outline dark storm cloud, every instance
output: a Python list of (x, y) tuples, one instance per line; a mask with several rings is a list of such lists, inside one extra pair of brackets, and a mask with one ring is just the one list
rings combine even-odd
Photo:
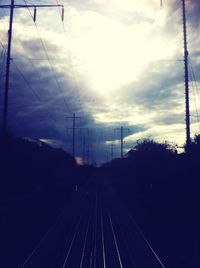
[[(46, 54), (44, 50), (44, 45), (50, 59), (59, 59), (58, 55), (61, 49), (59, 44), (54, 44), (47, 42), (42, 41), (40, 40), (42, 39), (34, 37), (36, 38), (31, 38), (28, 40), (21, 40), (21, 51), (18, 50), (17, 56), (18, 58), (21, 56), (29, 58), (29, 57), (37, 59), (46, 59)], [(13, 52), (15, 53), (15, 48)], [(18, 40), (19, 42), (19, 38), (18, 36)]]
[[(10, 97), (16, 100), (16, 98), (20, 97), (27, 96), (27, 102), (30, 103), (37, 101), (41, 101), (44, 106), (48, 105), (52, 101), (54, 104), (58, 99), (62, 99), (62, 95), (67, 93), (64, 93), (60, 88), (60, 92), (58, 89), (59, 82), (55, 82), (60, 80), (59, 73), (56, 73), (56, 78), (52, 77), (51, 69), (47, 66), (37, 66), (37, 69), (35, 69), (26, 61), (18, 61), (13, 59), (11, 66), (12, 68), (11, 85), (13, 89), (10, 90), (11, 95)], [(67, 84), (66, 87), (67, 89)]]

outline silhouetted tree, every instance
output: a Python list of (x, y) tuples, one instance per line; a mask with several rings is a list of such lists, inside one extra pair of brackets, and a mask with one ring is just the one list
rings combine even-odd
[(128, 152), (128, 157), (132, 157), (132, 155), (136, 152), (137, 152), (144, 155), (145, 156), (153, 156), (170, 155), (176, 153), (176, 148), (167, 142), (161, 143), (160, 143), (148, 138), (144, 139), (142, 139), (137, 141), (137, 144), (134, 146), (135, 147)]
[(196, 154), (200, 154), (200, 134), (196, 134), (192, 140), (190, 146), (190, 147), (188, 152), (195, 155), (196, 157)]

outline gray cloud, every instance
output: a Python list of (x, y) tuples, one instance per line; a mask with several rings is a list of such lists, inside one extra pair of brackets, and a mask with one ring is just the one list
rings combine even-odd
[(200, 10), (200, 2), (197, 0), (191, 0), (187, 2), (187, 8), (188, 6), (187, 14), (189, 22), (192, 26), (193, 27), (195, 28), (199, 26), (200, 22), (200, 16), (199, 18)]
[(182, 64), (176, 62), (172, 60), (171, 62), (162, 62), (151, 63), (144, 72), (141, 76), (139, 81), (134, 82), (130, 84), (124, 89), (121, 92), (119, 99), (123, 98), (124, 101), (128, 103), (132, 102), (140, 106), (146, 110), (153, 110), (168, 109), (169, 107), (173, 108), (178, 106), (180, 101), (179, 97), (185, 92), (180, 92), (180, 89), (176, 86), (183, 83), (183, 74), (182, 72), (183, 68)]

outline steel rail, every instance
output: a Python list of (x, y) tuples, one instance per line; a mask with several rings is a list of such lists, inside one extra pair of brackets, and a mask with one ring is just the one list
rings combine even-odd
[(116, 234), (114, 229), (113, 222), (111, 216), (110, 210), (109, 207), (108, 202), (105, 197), (106, 211), (107, 209), (107, 211), (110, 224), (112, 232), (112, 233), (114, 240), (115, 246), (117, 253), (119, 263), (120, 267), (120, 268), (124, 268), (123, 264), (122, 263), (122, 259), (120, 255), (120, 252), (117, 240)]
[(78, 221), (76, 225), (76, 226), (73, 237), (72, 238), (69, 248), (68, 248), (66, 257), (62, 266), (62, 268), (65, 268), (69, 257), (70, 253), (76, 237), (78, 232), (81, 221), (85, 212), (86, 212), (87, 208), (86, 206), (82, 211)]
[(124, 210), (125, 214), (128, 216), (131, 221), (135, 226), (138, 232), (141, 236), (143, 240), (150, 250), (161, 266), (162, 268), (166, 268), (166, 267), (161, 260), (158, 255), (155, 251), (146, 237), (142, 230), (136, 222), (135, 220), (128, 210), (121, 201), (120, 199), (118, 202), (123, 210)]
[(97, 250), (97, 211), (98, 201), (98, 197), (96, 193), (95, 207), (94, 222), (94, 258), (93, 260), (94, 268), (96, 268), (96, 264)]
[[(65, 216), (65, 209), (63, 209), (63, 210), (59, 216), (58, 216), (56, 221), (48, 230), (39, 241), (30, 253), (23, 263), (20, 267), (20, 268), (24, 268), (31, 260), (37, 252), (42, 246), (43, 243), (52, 236), (52, 237), (56, 235), (57, 231), (59, 231), (59, 228), (57, 228), (63, 224), (63, 220)], [(82, 202), (86, 200), (87, 196), (83, 193), (80, 198), (82, 200), (83, 200)]]
[[(129, 246), (126, 237), (125, 239), (124, 231), (119, 221), (116, 216), (113, 216), (114, 219), (115, 217), (115, 221), (116, 221), (122, 235), (123, 240), (125, 244), (130, 258), (133, 266), (131, 267), (133, 268), (135, 267), (136, 268), (137, 266), (134, 259)], [(123, 215), (121, 210), (119, 208), (118, 211), (121, 215), (121, 218), (124, 218), (124, 215)], [(110, 195), (106, 194), (107, 195), (107, 199), (110, 199), (110, 203), (111, 205), (111, 198), (109, 198), (109, 196)], [(116, 200), (115, 203), (117, 208), (118, 207), (117, 204)], [(114, 202), (114, 199), (113, 200)]]
[(86, 248), (87, 241), (88, 237), (90, 224), (92, 220), (93, 211), (93, 207), (91, 207), (91, 211), (89, 212), (91, 212), (88, 218), (87, 226), (84, 240), (83, 250), (81, 255), (81, 259), (80, 266), (79, 268), (82, 268), (83, 266), (84, 257)]
[(101, 240), (102, 244), (103, 256), (103, 268), (106, 268), (106, 261), (105, 246), (105, 240), (104, 235), (103, 222), (102, 207), (101, 207), (100, 211), (100, 215), (101, 219), (100, 217), (101, 221), (101, 234), (102, 242)]

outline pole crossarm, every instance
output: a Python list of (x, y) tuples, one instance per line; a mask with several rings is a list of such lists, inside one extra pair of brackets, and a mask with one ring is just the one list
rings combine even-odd
[[(64, 9), (64, 5), (60, 4), (53, 4), (51, 5), (14, 5), (13, 8), (33, 8), (37, 7), (40, 8), (55, 7), (63, 7)], [(11, 5), (0, 5), (0, 8), (11, 8)]]

